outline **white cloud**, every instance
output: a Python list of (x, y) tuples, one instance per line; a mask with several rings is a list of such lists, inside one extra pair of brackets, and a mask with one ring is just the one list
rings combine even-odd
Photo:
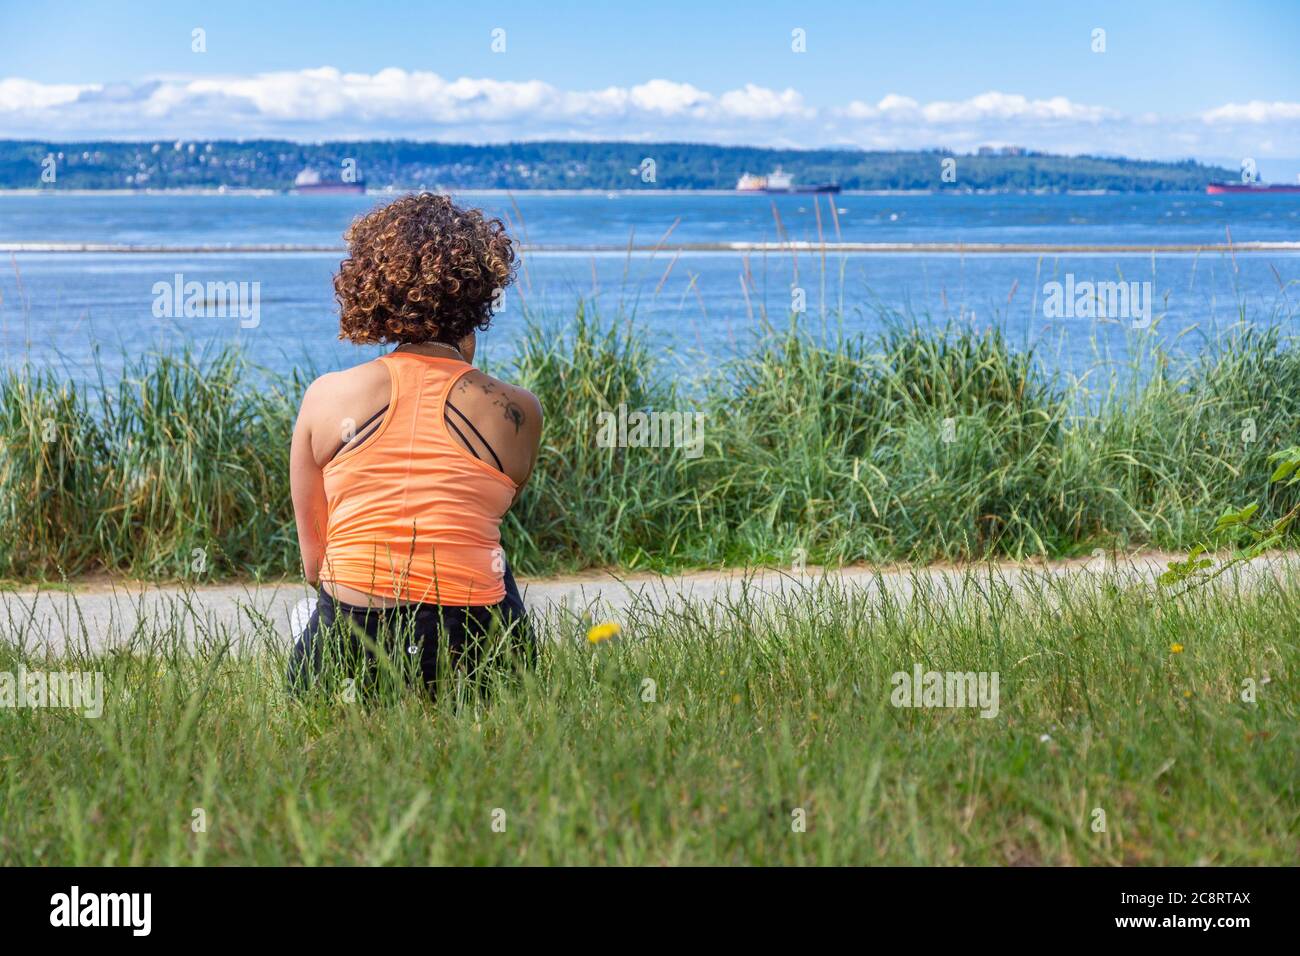
[(852, 101), (840, 112), (849, 118), (863, 120), (875, 120), (887, 117), (902, 119), (920, 116), (920, 104), (914, 99), (899, 94), (891, 93), (885, 96), (874, 105), (857, 100)]
[(1249, 123), (1253, 124), (1272, 123), (1291, 123), (1300, 122), (1300, 102), (1269, 102), (1255, 100), (1242, 104), (1232, 103), (1210, 110), (1202, 115), (1206, 123)]
[(1181, 117), (1145, 112), (1130, 115), (1063, 97), (1032, 98), (1020, 93), (989, 91), (964, 99), (923, 102), (899, 92), (814, 108), (795, 88), (773, 89), (751, 83), (718, 93), (666, 78), (652, 78), (641, 84), (569, 91), (539, 80), (449, 79), (432, 72), (387, 68), (369, 74), (326, 67), (235, 76), (167, 76), (116, 84), (47, 84), (20, 78), (0, 79), (0, 136), (71, 140), (94, 138), (150, 139), (275, 137), (304, 140), (402, 137), (477, 142), (550, 138), (652, 140), (675, 139), (763, 145), (968, 149), (981, 145), (1012, 144), (1059, 153), (1099, 152), (1158, 157), (1211, 154), (1300, 155), (1300, 103), (1252, 101)]
[(655, 79), (631, 88), (628, 101), (638, 109), (667, 116), (674, 116), (693, 111), (707, 106), (711, 99), (707, 94), (686, 83), (677, 83), (660, 79)]
[(922, 112), (927, 121), (938, 124), (968, 123), (991, 119), (1001, 120), (1024, 119), (1043, 121), (1062, 121), (1095, 122), (1114, 115), (1111, 111), (1101, 107), (1076, 104), (1063, 97), (1032, 100), (1022, 95), (996, 92), (987, 92), (966, 100), (954, 102), (934, 102), (923, 107)]
[(722, 114), (748, 119), (778, 119), (787, 117), (808, 118), (815, 116), (815, 111), (805, 107), (802, 97), (791, 88), (779, 93), (753, 84), (747, 84), (743, 89), (728, 92), (718, 99)]
[(887, 94), (874, 105), (854, 100), (841, 113), (850, 119), (920, 121), (939, 126), (953, 126), (993, 120), (1067, 121), (1094, 122), (1115, 116), (1114, 112), (1102, 107), (1077, 104), (1063, 97), (1032, 100), (1022, 95), (990, 91), (961, 101), (936, 101), (923, 105), (913, 98), (895, 93)]
[(46, 109), (75, 101), (84, 92), (96, 90), (98, 86), (65, 84), (45, 84), (18, 78), (0, 79), (0, 113), (33, 109)]

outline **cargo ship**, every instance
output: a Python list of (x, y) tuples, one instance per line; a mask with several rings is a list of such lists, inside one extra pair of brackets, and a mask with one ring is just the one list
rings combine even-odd
[(304, 169), (296, 177), (291, 192), (297, 194), (365, 194), (365, 184), (363, 180), (352, 182), (323, 180), (319, 173), (311, 169)]
[(779, 166), (767, 176), (752, 175), (747, 172), (740, 177), (735, 188), (739, 192), (752, 192), (768, 194), (839, 193), (841, 187), (837, 184), (829, 183), (801, 186), (794, 185), (792, 176), (786, 173)]
[(1300, 183), (1294, 184), (1271, 184), (1240, 182), (1212, 182), (1206, 186), (1206, 193), (1211, 195), (1224, 194), (1273, 194), (1300, 193)]

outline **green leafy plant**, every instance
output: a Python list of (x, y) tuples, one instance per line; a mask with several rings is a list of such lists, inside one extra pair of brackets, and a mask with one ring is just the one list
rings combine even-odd
[[(1218, 518), (1211, 532), (1212, 537), (1244, 534), (1248, 539), (1246, 545), (1237, 547), (1217, 569), (1213, 561), (1205, 556), (1211, 550), (1208, 544), (1197, 545), (1188, 555), (1186, 560), (1169, 562), (1169, 570), (1160, 576), (1161, 584), (1172, 585), (1189, 581), (1200, 583), (1213, 579), (1234, 566), (1253, 559), (1281, 545), (1290, 535), (1300, 511), (1300, 502), (1271, 522), (1260, 524), (1255, 521), (1260, 505), (1255, 502), (1238, 509), (1227, 511)], [(1289, 487), (1300, 483), (1300, 446), (1292, 446), (1269, 456), (1268, 461), (1277, 463), (1269, 484)]]

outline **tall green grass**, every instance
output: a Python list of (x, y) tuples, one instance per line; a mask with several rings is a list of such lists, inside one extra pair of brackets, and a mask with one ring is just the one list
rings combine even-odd
[[(741, 593), (726, 602), (659, 606), (645, 599), (626, 611), (621, 644), (587, 647), (581, 620), (556, 613), (534, 622), (544, 640), (536, 667), (520, 673), (496, 668), (440, 685), (437, 699), (381, 681), (372, 695), (318, 692), (296, 700), (286, 693), (284, 644), (275, 623), (250, 616), (229, 629), (197, 626), (185, 596), (150, 615), (116, 651), (45, 655), (30, 623), (0, 623), (0, 668), (103, 672), (102, 717), (52, 709), (0, 708), (0, 865), (201, 864), (961, 864), (1202, 865), (1294, 863), (1300, 801), (1296, 636), (1300, 592), (1292, 580), (1253, 589), (1214, 586), (1174, 597), (1147, 589), (1039, 578), (1018, 589), (976, 573), (952, 596), (921, 588), (907, 599), (887, 589), (870, 598), (826, 584), (761, 602)], [(972, 709), (894, 707), (891, 675), (924, 670), (999, 673), (998, 714), (986, 719)]]
[(67, 576), (100, 569), (151, 578), (195, 578), (285, 573), (296, 565), (296, 544), (287, 495), (287, 449), (303, 381), (281, 377), (269, 383), (234, 351), (214, 355), (151, 355), (128, 364), (121, 379), (92, 388), (58, 380), (48, 373), (27, 368), (0, 376), (0, 425), (4, 435), (0, 473), (0, 575), (12, 578)]
[[(581, 306), (565, 323), (531, 323), (504, 374), (537, 392), (547, 416), (542, 452), (533, 481), (508, 518), (505, 546), (517, 569), (530, 575), (605, 566), (658, 569), (763, 563), (965, 559), (1071, 555), (1102, 547), (1186, 548), (1198, 543), (1224, 507), (1264, 498), (1274, 511), (1294, 503), (1296, 491), (1269, 486), (1266, 458), (1300, 434), (1300, 352), (1273, 332), (1237, 328), (1184, 366), (1153, 348), (1143, 356), (1143, 375), (1098, 374), (1084, 384), (1051, 378), (1032, 354), (1014, 350), (998, 332), (949, 327), (930, 331), (897, 321), (875, 337), (843, 336), (822, 345), (798, 325), (763, 333), (749, 353), (691, 383), (674, 382), (631, 322), (603, 322)], [(140, 356), (120, 380), (89, 389), (27, 367), (0, 374), (0, 578), (52, 578), (98, 571), (187, 580), (294, 574), (298, 567), (286, 473), (288, 438), (305, 377), (270, 375), (231, 352)], [(633, 409), (705, 413), (704, 452), (694, 459), (678, 448), (599, 448), (596, 415), (622, 403)]]

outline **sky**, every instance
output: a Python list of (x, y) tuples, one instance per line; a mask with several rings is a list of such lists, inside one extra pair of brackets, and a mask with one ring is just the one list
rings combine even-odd
[(0, 138), (95, 139), (403, 138), (477, 143), (533, 139), (679, 140), (789, 147), (944, 148), (965, 152), (982, 145), (1017, 145), (1054, 152), (1204, 159), (1232, 165), (1253, 158), (1266, 178), (1294, 178), (1300, 164), (1300, 0), (1244, 2), (878, 2), (735, 2), (664, 0), (508, 2), (248, 2), (0, 0)]

